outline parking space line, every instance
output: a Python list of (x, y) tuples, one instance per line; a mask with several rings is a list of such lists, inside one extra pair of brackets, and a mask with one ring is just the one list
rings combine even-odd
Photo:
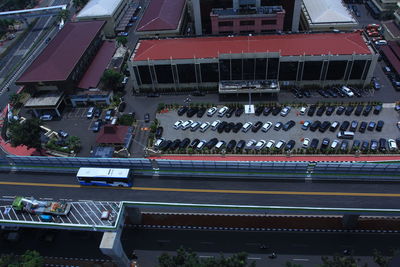
[[(11, 210), (16, 218), (16, 220), (20, 221), (20, 220), (14, 210), (15, 209), (11, 209)], [(10, 217), (11, 219), (11, 216)]]
[[(81, 204), (81, 203), (78, 202), (78, 204), (82, 209), (87, 216), (88, 219), (94, 223), (92, 224), (97, 224), (95, 222), (91, 217), (86, 210)], [(85, 205), (87, 204), (85, 203), (84, 203)], [(81, 216), (83, 217), (82, 214)]]
[[(75, 218), (73, 219), (75, 219), (77, 224), (81, 223), (80, 222), (74, 214), (73, 210), (71, 209), (69, 214), (73, 215), (71, 216)], [(71, 221), (72, 223), (72, 220)]]
[(115, 207), (111, 206), (113, 205), (108, 202), (106, 202), (113, 210), (114, 212), (118, 213), (118, 211), (113, 208)]

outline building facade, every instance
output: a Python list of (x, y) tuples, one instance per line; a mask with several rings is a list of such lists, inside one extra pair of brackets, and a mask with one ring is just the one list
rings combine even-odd
[(398, 1), (396, 0), (366, 0), (366, 5), (369, 10), (374, 17), (381, 20), (384, 19), (392, 18), (393, 12), (397, 9), (397, 5)]
[[(189, 88), (197, 89), (208, 88), (220, 89), (231, 82), (235, 82), (232, 87), (255, 88), (263, 88), (265, 92), (277, 92), (282, 85), (289, 85), (302, 86), (309, 85), (326, 86), (334, 84), (349, 84), (366, 86), (370, 81), (377, 61), (378, 55), (359, 32), (338, 34), (328, 33), (255, 36), (222, 37), (146, 40), (140, 40), (128, 64), (133, 78), (134, 91), (138, 92), (161, 91), (177, 91)], [(231, 91), (238, 93), (240, 89)]]
[(212, 28), (212, 34), (235, 34), (258, 33), (277, 32), (283, 30), (285, 12), (281, 6), (264, 6), (262, 7), (241, 8), (237, 9), (233, 8), (225, 9), (213, 9), (210, 15)]

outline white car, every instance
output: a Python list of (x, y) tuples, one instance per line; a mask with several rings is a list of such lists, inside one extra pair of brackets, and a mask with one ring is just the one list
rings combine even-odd
[(354, 95), (353, 91), (347, 87), (346, 86), (342, 86), (341, 88), (342, 92), (348, 96), (349, 97), (353, 97)]
[(223, 117), (228, 110), (229, 108), (225, 106), (221, 108), (220, 108), (218, 112), (218, 116), (221, 117)]
[(398, 122), (397, 123), (397, 127), (400, 131), (400, 121)]
[(269, 140), (267, 144), (266, 143), (265, 148), (270, 149), (274, 148), (275, 144), (275, 141), (273, 140)]
[(302, 145), (303, 148), (308, 148), (310, 144), (310, 139), (309, 138), (305, 138)]
[(183, 122), (182, 120), (179, 120), (175, 122), (173, 126), (174, 129), (178, 129), (182, 126)]
[(272, 122), (269, 121), (262, 126), (262, 130), (263, 132), (267, 132), (272, 126)]
[(307, 107), (301, 107), (299, 113), (300, 111), (300, 115), (305, 115), (306, 111), (307, 111)]
[(266, 142), (265, 140), (261, 140), (257, 142), (255, 146), (256, 151), (257, 150), (260, 150), (265, 146)]
[(394, 139), (389, 139), (388, 142), (389, 150), (392, 151), (396, 151), (398, 148), (396, 143)]
[(212, 116), (217, 112), (218, 108), (216, 107), (211, 107), (213, 108), (209, 108), (207, 111), (207, 116), (211, 117)]
[(204, 122), (200, 127), (200, 131), (203, 132), (204, 132), (209, 128), (211, 124), (208, 122)]
[(182, 129), (185, 130), (189, 128), (193, 123), (193, 121), (191, 120), (187, 120), (189, 121), (185, 121), (181, 126)]
[(221, 122), (220, 120), (218, 120), (214, 121), (211, 125), (211, 128), (214, 132), (216, 130), (218, 126)]
[(247, 122), (243, 125), (242, 130), (242, 132), (246, 132), (252, 127), (253, 123), (251, 122)]
[(226, 143), (225, 141), (219, 141), (215, 146), (216, 149), (219, 149), (223, 147)]
[(280, 140), (276, 145), (275, 148), (279, 150), (281, 150), (286, 143), (284, 140)]
[(337, 149), (340, 143), (340, 141), (335, 139), (331, 144), (330, 148), (333, 149)]
[(256, 143), (256, 141), (254, 140), (250, 140), (246, 143), (245, 148), (247, 150), (249, 150), (253, 148), (253, 147)]
[(163, 138), (159, 139), (158, 138), (154, 144), (154, 147), (157, 148), (158, 148), (165, 139)]
[(286, 106), (285, 109), (284, 107), (280, 113), (280, 115), (284, 117), (288, 115), (291, 110), (291, 107), (290, 106)]
[(376, 42), (375, 40), (375, 45), (379, 46), (382, 45), (387, 45), (387, 41), (385, 40), (377, 40)]
[(206, 140), (202, 140), (197, 144), (196, 149), (201, 150), (205, 145), (207, 141)]

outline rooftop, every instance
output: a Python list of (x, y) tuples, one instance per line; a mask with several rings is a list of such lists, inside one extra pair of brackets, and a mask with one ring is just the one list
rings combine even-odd
[(137, 27), (137, 32), (146, 31), (174, 30), (178, 27), (180, 19), (182, 15), (186, 0), (152, 0), (146, 10), (144, 14)]
[(80, 17), (94, 17), (111, 16), (115, 11), (119, 5), (123, 0), (90, 0), (78, 14), (77, 17), (78, 21)]
[(50, 94), (39, 95), (41, 96), (32, 97), (26, 102), (24, 106), (27, 108), (34, 107), (45, 107), (56, 106), (63, 97), (63, 93), (48, 93)]
[(393, 20), (390, 20), (382, 23), (385, 27), (387, 31), (389, 31), (393, 38), (400, 38), (400, 29)]
[(42, 52), (25, 71), (17, 81), (17, 83), (29, 83), (51, 81), (65, 81), (69, 76), (95, 37), (102, 29), (106, 21), (82, 21), (80, 22), (71, 22), (67, 23)]
[(105, 125), (105, 126), (101, 128), (99, 134), (98, 134), (96, 139), (96, 143), (101, 144), (120, 144), (126, 146), (124, 147), (128, 147), (131, 141), (133, 128), (129, 126), (117, 125)]
[(177, 59), (210, 58), (217, 58), (221, 54), (229, 54), (279, 52), (282, 56), (339, 54), (343, 55), (358, 54), (370, 54), (372, 53), (359, 32), (352, 33), (326, 33), (304, 34), (273, 35), (251, 36), (223, 37), (178, 38), (164, 39), (142, 40), (138, 43), (136, 50), (132, 57), (132, 61), (162, 60)]
[(278, 12), (283, 12), (283, 10), (282, 6), (263, 6), (259, 8), (241, 9), (226, 8), (224, 9), (218, 8), (212, 9), (212, 13), (216, 14), (220, 16), (224, 16), (243, 15), (247, 15), (258, 14), (256, 15), (263, 14), (274, 14)]
[(338, 0), (303, 0), (303, 4), (310, 18), (312, 23), (328, 23), (332, 22), (339, 23), (337, 22), (345, 23), (343, 22), (352, 23), (356, 23), (355, 19), (350, 12), (344, 5), (342, 1)]

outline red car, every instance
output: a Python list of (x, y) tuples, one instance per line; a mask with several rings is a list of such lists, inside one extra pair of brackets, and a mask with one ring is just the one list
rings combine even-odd
[(375, 42), (379, 40), (383, 40), (383, 37), (381, 36), (376, 37), (372, 38), (372, 42)]
[(378, 37), (381, 35), (376, 31), (367, 31), (368, 36), (371, 37)]

